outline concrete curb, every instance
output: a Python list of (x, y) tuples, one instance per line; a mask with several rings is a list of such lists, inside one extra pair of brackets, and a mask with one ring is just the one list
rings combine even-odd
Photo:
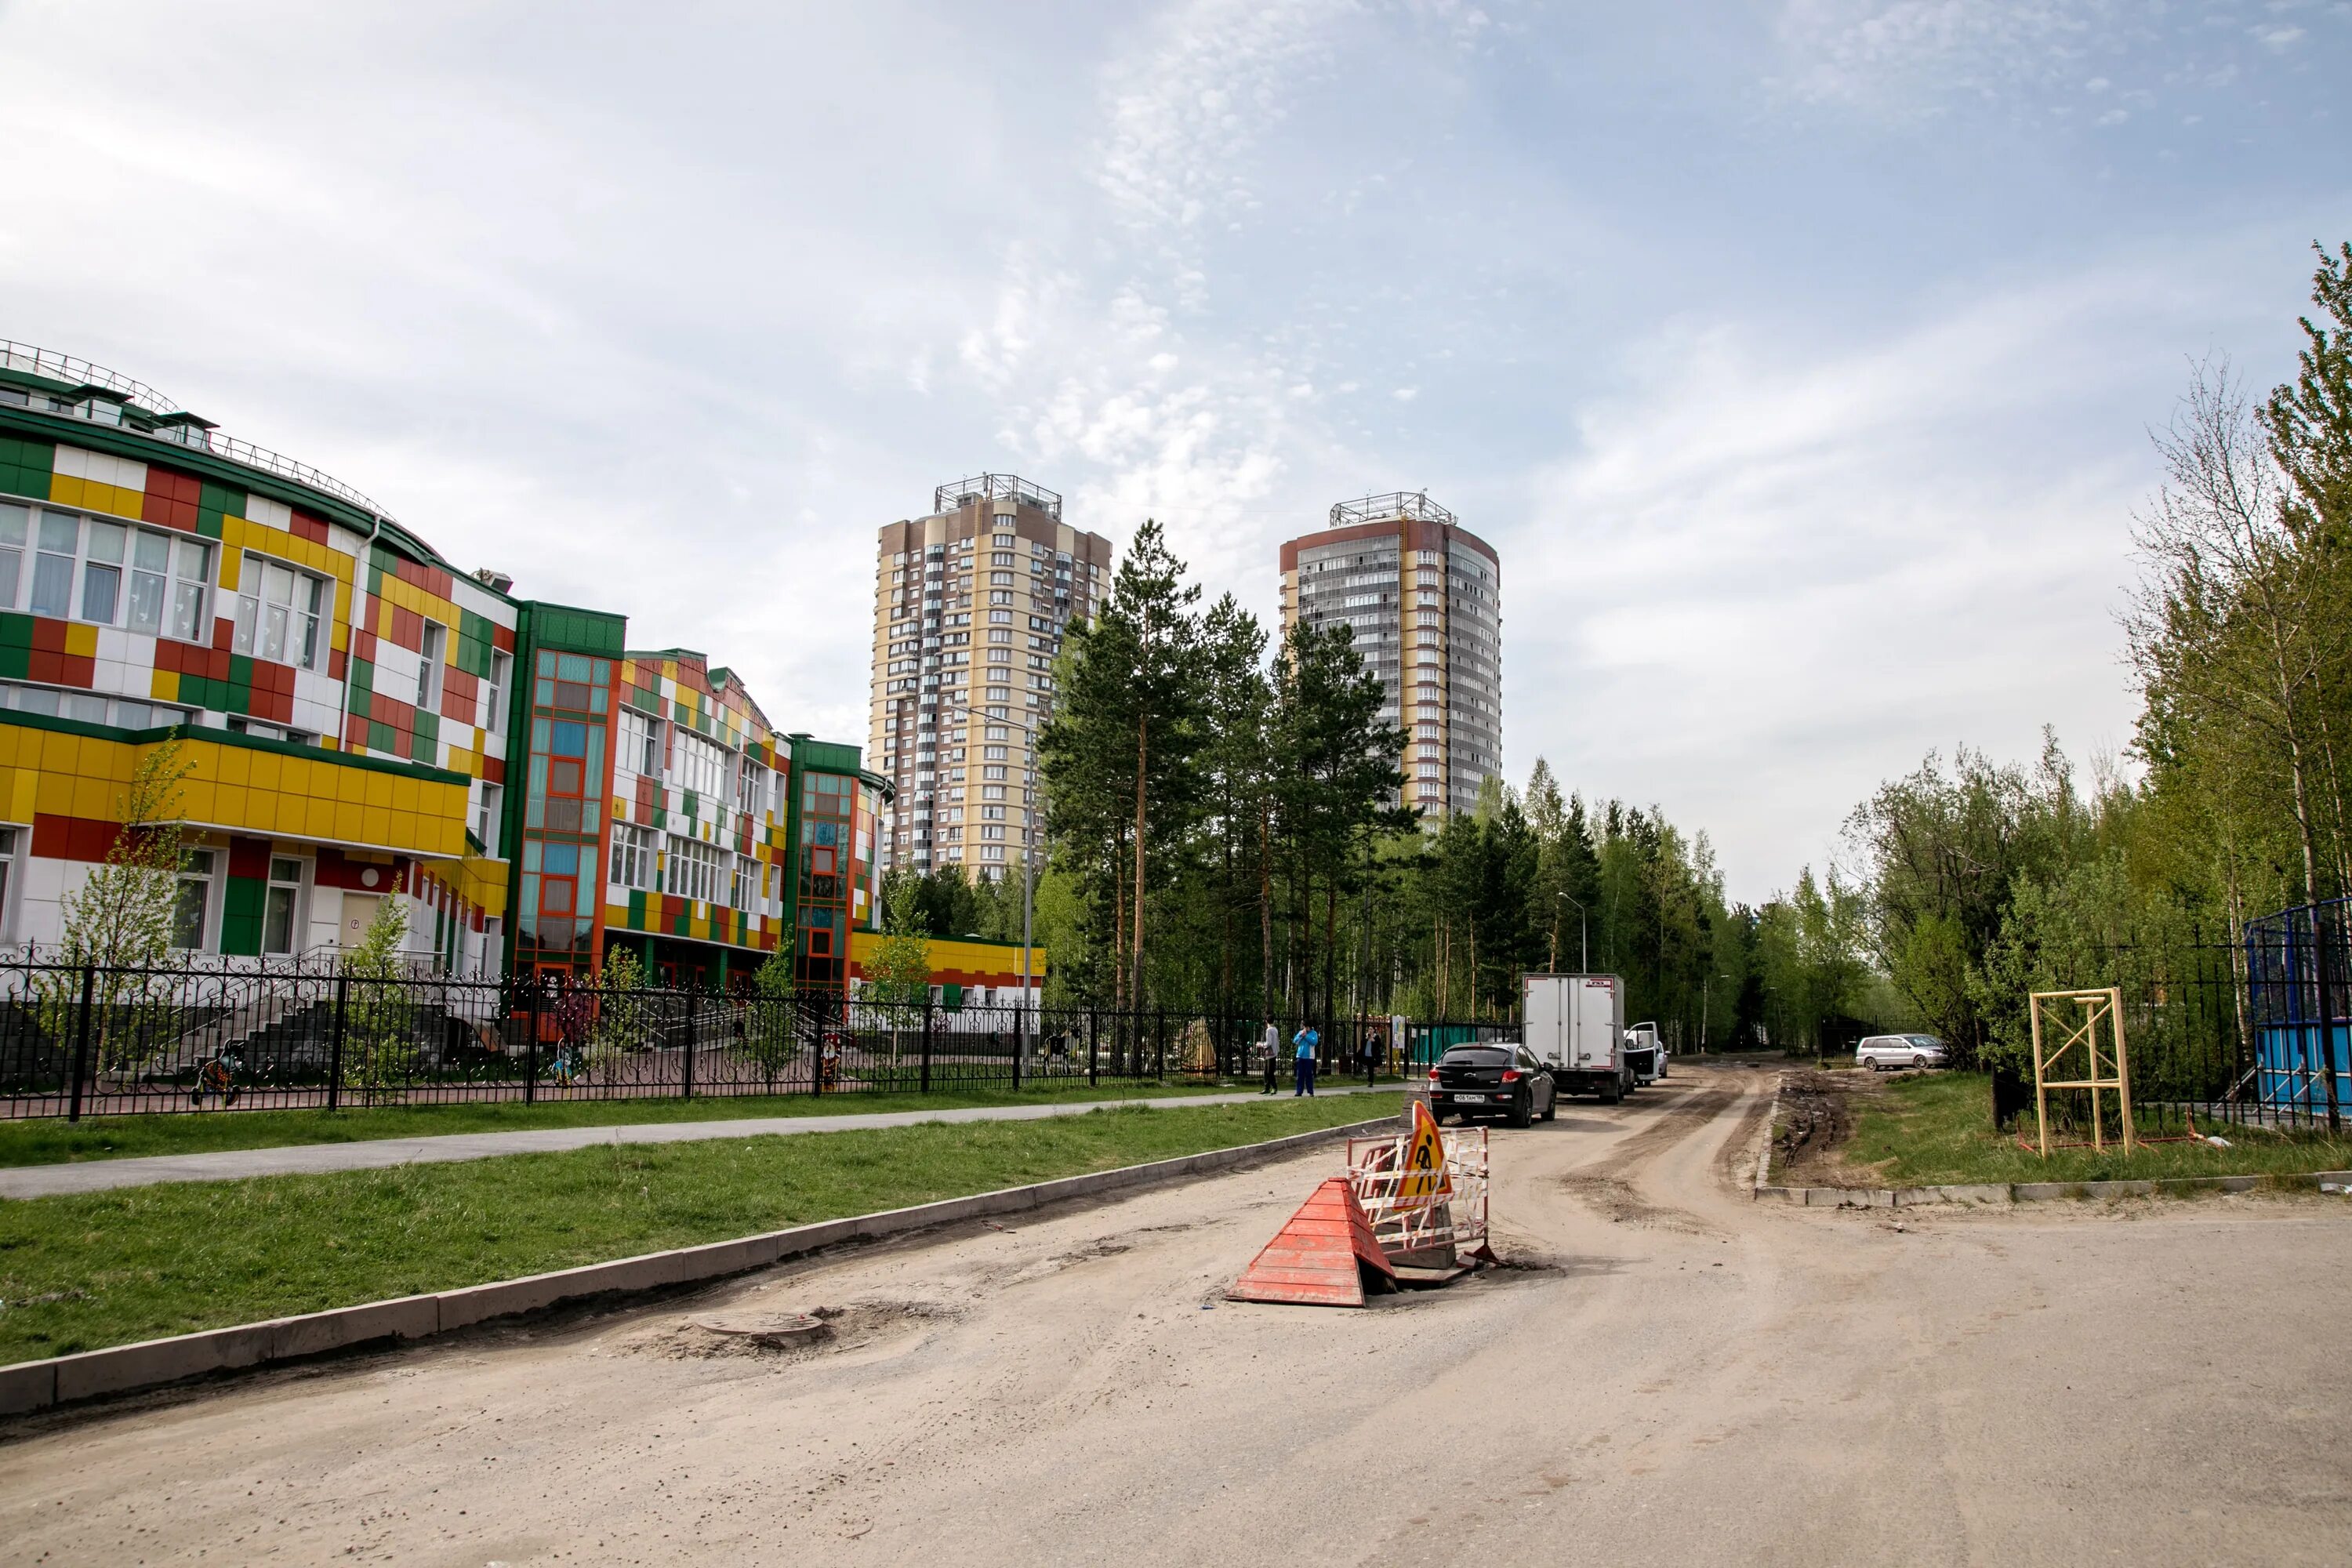
[(2031, 1183), (1939, 1185), (1902, 1188), (1791, 1187), (1757, 1184), (1753, 1194), (1757, 1199), (1774, 1198), (1801, 1206), (1851, 1207), (1901, 1207), (1945, 1204), (1982, 1205), (2063, 1200), (2110, 1201), (2126, 1197), (2264, 1190), (2317, 1192), (2325, 1188), (2352, 1186), (2352, 1172), (2323, 1172), (2068, 1183)]
[(2030, 1183), (1935, 1185), (1898, 1188), (1795, 1187), (1768, 1184), (1772, 1142), (1769, 1128), (1775, 1123), (1785, 1072), (1777, 1081), (1763, 1152), (1759, 1160), (1751, 1194), (1754, 1199), (1776, 1198), (1799, 1206), (1885, 1208), (1945, 1204), (1980, 1205), (2065, 1200), (2108, 1201), (2127, 1197), (2264, 1190), (2338, 1192), (2352, 1188), (2352, 1173), (2328, 1172), (2063, 1183)]
[(1755, 1194), (1759, 1196), (1766, 1191), (1777, 1125), (1778, 1109), (1782, 1087), (1785, 1080), (1784, 1075), (1776, 1075), (1775, 1086), (1763, 1124), (1763, 1131), (1753, 1185)]
[(856, 1239), (874, 1238), (1217, 1173), (1329, 1141), (1394, 1130), (1394, 1117), (1386, 1117), (1191, 1155), (503, 1281), (247, 1324), (0, 1367), (0, 1416), (20, 1415), (86, 1399), (158, 1387), (201, 1376), (315, 1356), (368, 1344), (423, 1339), (481, 1322), (593, 1298), (631, 1294), (723, 1279)]

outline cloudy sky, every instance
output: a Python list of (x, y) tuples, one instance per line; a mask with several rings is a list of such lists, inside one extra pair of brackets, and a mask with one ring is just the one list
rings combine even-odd
[(0, 0), (0, 335), (89, 357), (361, 488), (459, 563), (509, 570), (523, 594), (625, 610), (637, 646), (688, 645), (741, 668), (779, 722), (863, 742), (873, 532), (964, 472), (1007, 468), (1065, 492), (1070, 521), (1121, 539), (1154, 514), (1206, 584), (1272, 615), (1277, 544), (1355, 494), (1424, 487), (1503, 553), (1507, 770), (1517, 781), (1538, 753), (1587, 795), (1653, 803), (1716, 840), (1734, 895), (1759, 898), (1833, 853), (1840, 819), (1877, 780), (1956, 742), (2026, 753), (2047, 721), (2080, 756), (2125, 747), (2133, 710), (2112, 616), (2129, 573), (2128, 514), (2153, 481), (2147, 446), (2198, 355), (2226, 351), (2259, 384), (2285, 373), (2316, 240), (2352, 237), (2345, 0), (1794, 0), (1780, 5), (1308, 0), (844, 5)]

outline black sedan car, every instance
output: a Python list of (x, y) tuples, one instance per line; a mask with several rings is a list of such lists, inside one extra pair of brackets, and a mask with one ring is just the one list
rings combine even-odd
[(1506, 1118), (1512, 1127), (1526, 1127), (1538, 1116), (1549, 1122), (1556, 1115), (1555, 1086), (1550, 1076), (1525, 1047), (1507, 1041), (1457, 1046), (1448, 1049), (1428, 1075), (1431, 1111), (1441, 1122), (1448, 1114), (1460, 1114), (1465, 1121), (1486, 1115)]

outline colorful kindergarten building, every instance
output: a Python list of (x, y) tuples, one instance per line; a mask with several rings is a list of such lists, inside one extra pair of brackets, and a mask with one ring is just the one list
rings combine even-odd
[(180, 871), (174, 945), (228, 963), (299, 959), (356, 942), (387, 898), (404, 901), (411, 960), (459, 976), (599, 970), (608, 952), (625, 945), (660, 979), (718, 989), (744, 984), (772, 954), (787, 953), (803, 988), (845, 989), (852, 982), (850, 931), (873, 920), (877, 825), (889, 785), (861, 768), (859, 750), (777, 731), (733, 673), (688, 650), (629, 651), (623, 616), (518, 598), (503, 574), (459, 571), (358, 491), (303, 465), (228, 437), (142, 385), (75, 359), (0, 342), (0, 942), (37, 953), (60, 941), (65, 900), (118, 839), (128, 787), (141, 759), (173, 743), (185, 773), (166, 816), (185, 825), (192, 845)]

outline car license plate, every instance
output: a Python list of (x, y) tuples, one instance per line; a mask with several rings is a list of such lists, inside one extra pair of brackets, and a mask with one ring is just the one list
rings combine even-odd
[(1470, 1103), (1486, 1103), (1488, 1096), (1479, 1093), (1457, 1093), (1454, 1097), (1458, 1102)]

